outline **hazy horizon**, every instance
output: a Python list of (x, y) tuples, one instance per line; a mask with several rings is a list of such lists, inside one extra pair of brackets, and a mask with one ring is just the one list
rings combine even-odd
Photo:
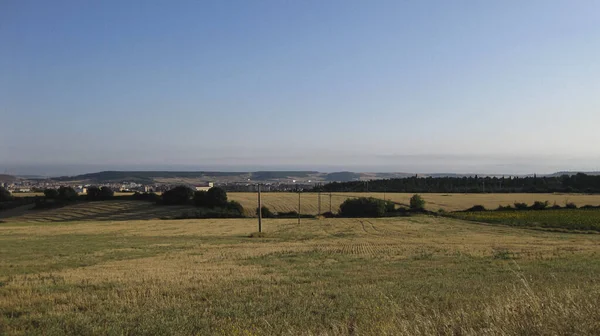
[(436, 1), (420, 2), (339, 0), (291, 2), (271, 1), (147, 1), (143, 2), (58, 0), (52, 2), (7, 0), (0, 3), (0, 78), (0, 169), (30, 171), (46, 175), (84, 174), (83, 167), (214, 167), (218, 170), (236, 170), (240, 167), (302, 169), (332, 171), (413, 172), (527, 174), (569, 170), (600, 171), (600, 131), (600, 79), (600, 1)]

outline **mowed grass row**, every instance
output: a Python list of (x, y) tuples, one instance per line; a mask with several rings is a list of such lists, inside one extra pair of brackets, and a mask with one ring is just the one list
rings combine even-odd
[(256, 230), (256, 221), (252, 219), (159, 221), (154, 220), (97, 222), (93, 221), (45, 224), (10, 222), (0, 224), (0, 335), (202, 334), (233, 335), (431, 335), (568, 334), (595, 335), (600, 332), (600, 257), (600, 235), (580, 235), (521, 230), (507, 227), (484, 226), (453, 219), (420, 216), (408, 218), (303, 220), (299, 226), (295, 220), (264, 220), (266, 239), (247, 238), (248, 234)]

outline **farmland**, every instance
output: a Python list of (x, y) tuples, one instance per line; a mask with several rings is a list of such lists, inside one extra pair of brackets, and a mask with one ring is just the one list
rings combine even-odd
[[(572, 202), (579, 206), (589, 205), (600, 205), (600, 195), (572, 194), (531, 194), (527, 193), (503, 194), (445, 194), (425, 193), (421, 196), (427, 201), (426, 208), (434, 212), (440, 209), (447, 211), (459, 211), (467, 209), (476, 204), (484, 205), (487, 209), (493, 209), (501, 205), (511, 205), (516, 202), (522, 202), (531, 204), (535, 201), (548, 201), (551, 205), (555, 203), (562, 206), (568, 202)], [(342, 202), (349, 197), (372, 197), (390, 200), (400, 204), (408, 205), (410, 197), (414, 194), (408, 193), (332, 193), (331, 203), (333, 212), (336, 212)], [(262, 203), (275, 211), (298, 211), (298, 194), (290, 193), (262, 193)], [(301, 213), (310, 214), (318, 214), (318, 193), (301, 193)], [(238, 201), (247, 209), (254, 209), (256, 205), (256, 193), (228, 193), (230, 199)], [(322, 212), (329, 211), (329, 193), (321, 193), (321, 206)]]
[(524, 227), (556, 228), (561, 229), (589, 231), (600, 231), (600, 209), (562, 209), (558, 210), (547, 210), (541, 211), (535, 210), (515, 211), (517, 210), (505, 211), (489, 211), (461, 212), (452, 214), (453, 217), (467, 220)]
[[(25, 212), (19, 216), (4, 218), (0, 224), (0, 334), (14, 335), (23, 334), (57, 335), (70, 334), (206, 334), (239, 335), (267, 334), (320, 335), (538, 334), (598, 334), (600, 330), (600, 236), (527, 230), (505, 226), (491, 226), (456, 219), (425, 216), (373, 219), (303, 219), (299, 226), (295, 220), (278, 219), (264, 220), (265, 238), (247, 238), (256, 228), (256, 219), (163, 220), (149, 219), (165, 215), (160, 211), (178, 211), (177, 207), (157, 207), (144, 202), (107, 201), (84, 203), (47, 211)], [(234, 200), (240, 194), (229, 194)]]

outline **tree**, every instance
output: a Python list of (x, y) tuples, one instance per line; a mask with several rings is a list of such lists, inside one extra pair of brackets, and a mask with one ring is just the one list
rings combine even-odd
[[(271, 210), (267, 207), (266, 206), (262, 206), (260, 210), (261, 210), (261, 214), (262, 218), (271, 218), (275, 217), (275, 216)], [(257, 217), (259, 213), (259, 209), (257, 207), (256, 212)]]
[(243, 216), (244, 212), (244, 208), (243, 207), (239, 202), (235, 201), (229, 201), (227, 205), (227, 209), (242, 216)]
[(362, 198), (349, 199), (345, 200), (340, 206), (340, 216), (345, 217), (380, 217), (385, 215), (386, 211), (386, 202), (380, 199), (373, 198), (369, 198), (361, 197)]
[(58, 190), (54, 189), (51, 189), (49, 188), (44, 190), (44, 194), (45, 198), (50, 199), (54, 199), (58, 198), (59, 192), (58, 194)]
[(13, 198), (10, 192), (6, 188), (2, 187), (0, 187), (0, 201), (9, 201)]
[(166, 205), (184, 205), (189, 203), (194, 193), (192, 189), (186, 186), (178, 186), (163, 193), (161, 197), (162, 199), (162, 203)]
[(92, 186), (87, 189), (87, 199), (92, 201), (105, 200), (110, 199), (114, 196), (114, 192), (108, 187), (104, 186), (100, 188), (95, 186)]
[(114, 197), (114, 192), (110, 187), (104, 186), (100, 188), (100, 193), (101, 199), (109, 199), (113, 197)]
[(92, 201), (101, 199), (100, 198), (100, 188), (99, 188), (96, 186), (91, 186), (87, 188), (87, 194), (86, 198)]
[(57, 199), (65, 201), (74, 201), (78, 198), (78, 194), (72, 187), (68, 186), (61, 186), (58, 190), (58, 195)]
[(194, 204), (195, 205), (199, 207), (203, 207), (207, 206), (207, 191), (196, 191), (194, 194), (193, 198)]
[(207, 206), (212, 207), (222, 207), (227, 205), (227, 201), (228, 201), (226, 192), (221, 188), (215, 187), (211, 187), (207, 192), (206, 196), (206, 200)]
[(412, 196), (410, 200), (410, 209), (413, 210), (424, 210), (426, 202), (425, 201), (420, 195), (416, 194)]

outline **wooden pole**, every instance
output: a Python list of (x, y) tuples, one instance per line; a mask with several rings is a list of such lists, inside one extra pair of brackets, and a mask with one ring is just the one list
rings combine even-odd
[(318, 216), (320, 216), (321, 212), (321, 193), (319, 190), (318, 195)]
[(300, 224), (300, 218), (301, 202), (301, 196), (300, 198), (301, 194), (299, 190), (298, 193), (298, 224)]
[(329, 202), (330, 200), (329, 207), (329, 212), (332, 213), (332, 194), (330, 191), (329, 196)]
[(259, 233), (262, 232), (262, 212), (261, 197), (261, 193), (260, 184), (258, 184), (258, 231)]

